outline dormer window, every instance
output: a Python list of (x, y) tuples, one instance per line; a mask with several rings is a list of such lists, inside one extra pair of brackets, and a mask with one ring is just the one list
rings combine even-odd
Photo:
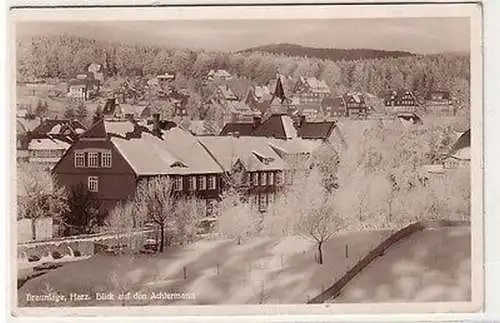
[(270, 157), (267, 157), (261, 154), (254, 151), (253, 153), (255, 157), (256, 156), (259, 161), (266, 165), (267, 165), (274, 161), (274, 158)]
[(178, 168), (188, 167), (182, 163), (183, 162), (177, 161), (173, 163), (172, 162), (171, 167), (180, 167)]

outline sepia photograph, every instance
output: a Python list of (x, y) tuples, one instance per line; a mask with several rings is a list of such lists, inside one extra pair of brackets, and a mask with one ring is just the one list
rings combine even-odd
[(11, 47), (12, 198), (11, 231), (14, 306), (19, 313), (78, 313), (78, 308), (106, 309), (160, 312), (174, 308), (185, 314), (208, 307), (215, 313), (247, 304), (246, 313), (301, 311), (366, 313), (380, 306), (378, 311), (480, 311), (482, 304), (482, 132), (480, 6), (467, 5), (381, 6), (237, 7), (133, 9), (17, 9), (10, 11)]

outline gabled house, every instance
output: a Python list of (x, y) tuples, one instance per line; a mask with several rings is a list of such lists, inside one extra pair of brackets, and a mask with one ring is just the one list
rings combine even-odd
[(233, 187), (244, 193), (245, 198), (260, 211), (265, 211), (268, 205), (273, 202), (277, 191), (283, 184), (282, 179), (284, 171), (287, 167), (285, 163), (280, 157), (269, 145), (267, 138), (251, 137), (219, 136), (205, 136), (198, 139), (218, 162), (224, 170), (224, 178), (223, 185), (225, 189)]
[(263, 137), (287, 140), (293, 140), (298, 138), (333, 144), (336, 148), (340, 149), (345, 146), (345, 142), (335, 122), (334, 121), (312, 122), (308, 122), (304, 116), (294, 119), (286, 114), (275, 114), (264, 121), (259, 117), (255, 117), (253, 122), (237, 123), (227, 123), (220, 133), (220, 136), (242, 136)]
[(430, 91), (426, 96), (426, 103), (430, 105), (449, 105), (453, 102), (451, 102), (452, 99), (450, 93), (447, 91), (440, 90), (442, 91)]
[(427, 94), (425, 98), (425, 106), (426, 110), (430, 112), (445, 113), (455, 113), (456, 111), (453, 104), (453, 100), (450, 93), (447, 91), (440, 90), (442, 91), (432, 91)]
[(408, 90), (402, 90), (398, 91), (392, 91), (385, 96), (384, 100), (384, 104), (387, 112), (391, 113), (410, 112), (416, 112), (418, 104), (419, 104), (417, 99), (412, 91)]
[(18, 158), (28, 162), (41, 164), (45, 165), (49, 168), (56, 164), (70, 146), (87, 128), (77, 120), (69, 120), (47, 119), (41, 122), (38, 126), (22, 135), (18, 135)]
[(100, 85), (99, 80), (95, 78), (94, 72), (85, 72), (77, 74), (74, 79), (68, 80), (68, 89), (67, 96), (80, 99), (85, 100), (91, 99), (96, 96), (99, 91)]
[(244, 102), (239, 100), (238, 96), (235, 95), (228, 84), (224, 85), (218, 85), (208, 101), (208, 105), (209, 109), (221, 109), (223, 116), (223, 123), (232, 122), (245, 122), (252, 121), (254, 116), (258, 115), (258, 112), (251, 109), (249, 105)]
[(224, 189), (234, 188), (243, 193), (245, 198), (260, 211), (264, 212), (275, 199), (277, 192), (286, 185), (293, 184), (293, 173), (304, 172), (308, 169), (308, 163), (312, 153), (321, 144), (316, 141), (298, 138), (291, 140), (261, 137), (232, 135), (234, 136), (210, 136), (200, 137), (199, 140), (221, 166), (224, 170), (224, 180), (222, 184)]
[(124, 103), (119, 103), (117, 99), (110, 98), (112, 99), (107, 99), (102, 112), (104, 119), (124, 119), (131, 116), (139, 120), (146, 120), (152, 117), (151, 107), (147, 106), (132, 105)]
[(343, 96), (346, 108), (346, 113), (348, 117), (355, 118), (365, 118), (368, 113), (368, 107), (365, 101), (365, 96), (361, 93), (347, 93)]
[(263, 103), (270, 101), (272, 97), (272, 95), (267, 86), (252, 86), (249, 91), (245, 100), (245, 103), (253, 109), (255, 110), (259, 110), (260, 112), (260, 109)]
[(259, 108), (259, 110), (263, 115), (268, 116), (279, 113), (286, 113), (291, 114), (295, 112), (300, 102), (299, 97), (295, 96), (293, 92), (294, 86), (293, 78), (278, 74), (276, 79), (271, 80), (269, 83), (268, 88), (273, 89), (270, 100), (264, 102)]
[(223, 69), (219, 69), (215, 70), (211, 69), (207, 75), (207, 80), (212, 81), (223, 81), (230, 80), (232, 79), (232, 75), (230, 73)]
[(102, 85), (102, 84), (104, 81), (104, 72), (105, 74), (104, 68), (102, 64), (94, 63), (88, 64), (87, 71), (93, 74), (95, 80), (96, 80), (100, 83), (97, 85)]
[(321, 105), (327, 117), (339, 117), (362, 118), (366, 118), (368, 114), (369, 110), (369, 106), (366, 102), (365, 95), (356, 91), (351, 93), (345, 93), (344, 95), (340, 96), (334, 98), (328, 97), (322, 100)]
[(325, 119), (325, 115), (320, 105), (299, 105), (301, 106), (297, 106), (294, 110), (290, 111), (290, 109), (288, 114), (297, 119), (300, 115), (301, 116), (305, 117), (307, 121), (315, 121), (321, 119)]
[(264, 137), (283, 139), (288, 139), (297, 138), (298, 134), (295, 122), (291, 117), (286, 114), (274, 114), (263, 122), (257, 127), (252, 131), (251, 136)]
[(226, 113), (226, 120), (232, 122), (245, 122), (252, 121), (254, 117), (261, 114), (252, 110), (248, 105), (243, 102), (239, 101), (228, 101), (225, 103)]
[(306, 77), (300, 76), (295, 86), (293, 91), (296, 96), (298, 96), (300, 101), (299, 104), (311, 104), (320, 105), (321, 101), (325, 98), (329, 96), (331, 91), (329, 87), (323, 80), (319, 80), (314, 77)]
[(22, 118), (16, 118), (16, 160), (21, 161), (28, 162), (30, 154), (29, 151), (29, 145), (31, 132), (40, 124), (40, 119), (29, 120)]
[(228, 84), (224, 85), (218, 85), (215, 89), (209, 100), (210, 102), (223, 104), (227, 101), (239, 101), (239, 99), (234, 93)]
[(321, 102), (321, 107), (324, 112), (325, 116), (329, 118), (335, 118), (346, 117), (347, 115), (346, 108), (346, 104), (343, 96), (339, 96), (335, 97), (328, 97), (324, 98)]
[(156, 85), (163, 87), (169, 84), (174, 80), (175, 80), (176, 76), (175, 72), (166, 72), (166, 73), (159, 75), (156, 76)]
[(471, 155), (471, 133), (470, 129), (461, 135), (458, 139), (454, 144), (448, 154), (444, 156), (443, 161), (443, 166), (445, 169), (449, 169), (461, 167), (470, 167)]
[(149, 177), (166, 176), (172, 180), (174, 194), (181, 196), (195, 196), (207, 201), (207, 205), (219, 197), (221, 176), (223, 171), (219, 165), (192, 134), (182, 129), (175, 127), (165, 131), (161, 129), (159, 116), (155, 114), (154, 123), (149, 126), (132, 120), (126, 121), (110, 121), (102, 120), (96, 123), (79, 138), (69, 149), (54, 168), (53, 172), (56, 176), (59, 183), (67, 187), (82, 185), (100, 201), (103, 212), (108, 212), (117, 202), (126, 200), (134, 195), (138, 181)]

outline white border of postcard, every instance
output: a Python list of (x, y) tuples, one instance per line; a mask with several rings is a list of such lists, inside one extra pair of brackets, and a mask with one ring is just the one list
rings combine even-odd
[[(10, 84), (11, 103), (14, 99), (12, 95), (15, 91), (15, 51), (14, 41), (16, 21), (125, 21), (148, 20), (241, 19), (336, 19), (407, 17), (469, 17), (471, 30), (471, 98), (473, 109), (471, 109), (471, 124), (473, 129), (472, 144), (473, 155), (471, 164), (472, 202), (471, 228), (472, 240), (472, 302), (431, 303), (343, 304), (297, 305), (243, 305), (231, 306), (221, 305), (213, 306), (117, 307), (77, 308), (16, 308), (16, 290), (9, 281), (11, 306), (17, 316), (93, 316), (97, 315), (108, 316), (213, 315), (277, 315), (292, 314), (296, 315), (410, 313), (456, 313), (477, 312), (483, 309), (484, 296), (483, 249), (483, 134), (482, 67), (482, 31), (481, 8), (478, 4), (463, 4), (391, 5), (376, 6), (370, 5), (342, 6), (302, 6), (202, 7), (116, 8), (17, 9), (12, 11), (9, 18), (10, 70)], [(15, 238), (12, 234), (13, 221), (11, 218), (10, 278), (15, 282), (15, 252), (12, 251), (15, 246)], [(13, 151), (14, 143), (11, 135), (11, 159), (16, 155)], [(11, 188), (11, 204), (15, 199)]]

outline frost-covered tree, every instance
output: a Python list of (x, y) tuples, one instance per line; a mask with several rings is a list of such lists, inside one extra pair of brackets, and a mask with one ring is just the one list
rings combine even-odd
[(146, 218), (157, 225), (160, 232), (159, 252), (163, 252), (166, 239), (166, 233), (168, 233), (168, 228), (171, 227), (175, 219), (175, 198), (173, 195), (173, 186), (170, 179), (167, 177), (156, 176), (158, 177), (145, 178), (140, 181), (137, 187), (135, 198), (136, 202)]
[(30, 219), (32, 224), (32, 239), (36, 240), (36, 221), (41, 218), (46, 217), (59, 218), (63, 212), (66, 212), (68, 208), (67, 195), (65, 189), (57, 185), (54, 179), (49, 172), (35, 165), (27, 163), (18, 164), (17, 183), (17, 215), (18, 219)]
[(227, 238), (234, 239), (238, 245), (241, 244), (242, 240), (255, 234), (260, 230), (261, 216), (258, 211), (247, 202), (243, 201), (241, 194), (235, 189), (228, 189), (222, 196), (219, 206), (217, 224), (216, 228), (218, 233)]

